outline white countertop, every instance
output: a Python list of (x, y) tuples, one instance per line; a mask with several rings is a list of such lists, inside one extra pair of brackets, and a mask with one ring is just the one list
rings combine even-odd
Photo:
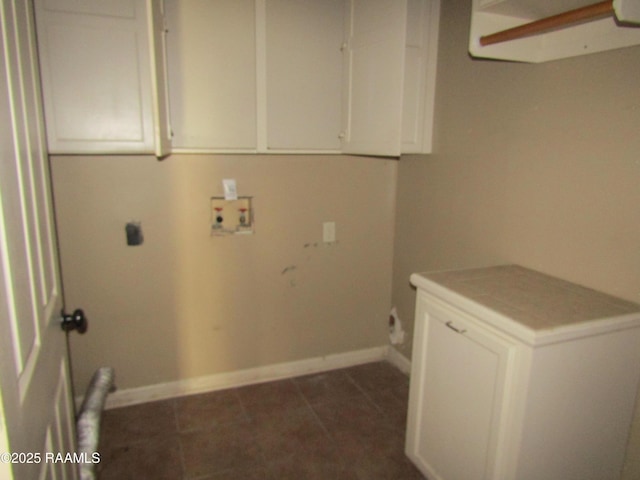
[(496, 266), (462, 270), (419, 273), (411, 276), (411, 284), (429, 293), (467, 309), (470, 313), (482, 317), (493, 326), (530, 344), (550, 343), (567, 337), (640, 325), (640, 305), (516, 265)]

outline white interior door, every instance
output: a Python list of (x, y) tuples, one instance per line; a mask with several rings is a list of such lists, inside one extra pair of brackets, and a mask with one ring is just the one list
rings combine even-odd
[(28, 1), (2, 0), (0, 11), (0, 160), (0, 456), (0, 478), (21, 480), (44, 479), (77, 479), (77, 463), (56, 461), (55, 455), (75, 451), (74, 423), (64, 333), (61, 329), (59, 315), (62, 303), (57, 266), (47, 155), (44, 145), (44, 133), (36, 56), (32, 3)]

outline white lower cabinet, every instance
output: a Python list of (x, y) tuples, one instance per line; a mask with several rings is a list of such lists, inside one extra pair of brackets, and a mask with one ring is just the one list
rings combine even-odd
[[(640, 315), (632, 304), (613, 316), (536, 328), (518, 321), (516, 316), (532, 314), (498, 302), (489, 295), (466, 297), (422, 276), (414, 275), (411, 280), (418, 286), (406, 445), (406, 454), (430, 480), (611, 480), (620, 479), (640, 374)], [(590, 299), (571, 297), (569, 309), (580, 310), (584, 304), (597, 311), (600, 307)], [(535, 292), (522, 298), (529, 298), (534, 309), (545, 301), (562, 302), (561, 296), (546, 296), (537, 302)], [(499, 305), (512, 313), (508, 316), (484, 305), (476, 299)]]

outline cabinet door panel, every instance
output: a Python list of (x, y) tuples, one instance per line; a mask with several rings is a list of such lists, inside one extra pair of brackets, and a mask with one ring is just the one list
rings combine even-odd
[(129, 0), (110, 0), (106, 2), (97, 2), (82, 0), (44, 0), (43, 7), (45, 10), (78, 14), (82, 14), (131, 18), (135, 18), (135, 5)]
[(115, 2), (81, 2), (70, 0), (35, 0), (39, 55), (49, 152), (54, 153), (154, 153), (154, 119), (152, 101), (153, 91), (152, 64), (150, 60), (149, 37), (150, 20), (147, 0), (119, 0)]
[(99, 153), (121, 152), (130, 153), (153, 152), (153, 118), (149, 113), (151, 108), (149, 50), (145, 2), (138, 0), (121, 0), (108, 7), (87, 4), (75, 13), (76, 2), (65, 1), (37, 0), (35, 4), (38, 33), (38, 43), (49, 148), (50, 153)]
[[(514, 347), (512, 343), (479, 327), (459, 312), (421, 303), (416, 320), (417, 333), (420, 337), (416, 345), (418, 353), (416, 360), (418, 364), (412, 373), (412, 385), (407, 442), (408, 454), (424, 473), (437, 479), (490, 479), (493, 471), (500, 424), (509, 355)], [(413, 378), (419, 379), (414, 385)]]
[(346, 56), (347, 77), (345, 88), (347, 102), (343, 114), (343, 124), (345, 128), (343, 143), (343, 152), (349, 153), (400, 156), (401, 148), (401, 136), (407, 5), (406, 0), (351, 0), (349, 26), (349, 46)]
[(344, 37), (344, 0), (269, 0), (266, 4), (266, 57), (267, 145), (268, 149), (293, 149), (340, 150), (340, 141), (342, 70), (342, 58), (341, 47)]
[[(423, 414), (425, 423), (431, 427), (422, 430), (420, 437), (421, 450), (428, 457), (433, 468), (445, 478), (484, 478), (489, 442), (499, 357), (491, 349), (467, 335), (454, 332), (439, 320), (430, 321), (430, 331), (427, 341), (426, 391)], [(468, 452), (463, 461), (458, 461), (459, 452)], [(473, 404), (468, 403), (473, 398)]]
[[(81, 141), (106, 141), (141, 142), (144, 135), (144, 125), (142, 121), (140, 95), (141, 84), (137, 66), (138, 61), (136, 44), (140, 41), (135, 32), (68, 25), (63, 23), (58, 25), (51, 25), (46, 30), (46, 41), (51, 53), (48, 58), (49, 82), (54, 93), (47, 105), (56, 120), (48, 126), (55, 126), (55, 137), (58, 142)], [(82, 65), (83, 72), (82, 77), (74, 74), (78, 65)], [(105, 56), (118, 59), (114, 61), (105, 60)], [(104, 55), (95, 55), (102, 51)]]
[(169, 30), (168, 47), (168, 62), (171, 114), (174, 133), (173, 148), (208, 149), (256, 150), (256, 35), (255, 0), (165, 0), (167, 21)]

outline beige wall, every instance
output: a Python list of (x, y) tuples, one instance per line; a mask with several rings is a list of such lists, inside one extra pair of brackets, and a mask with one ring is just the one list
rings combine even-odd
[[(92, 372), (101, 365), (112, 365), (116, 370), (118, 388), (124, 389), (386, 345), (391, 292), (392, 239), (397, 161), (345, 156), (239, 156), (174, 155), (161, 162), (145, 156), (52, 157), (52, 168), (67, 310), (82, 306), (90, 319), (89, 331), (85, 336), (71, 335), (75, 387), (82, 393)], [(222, 178), (236, 178), (240, 195), (254, 196), (256, 234), (236, 237), (210, 237), (209, 197), (222, 194)], [(145, 239), (143, 246), (127, 247), (125, 240), (125, 223), (130, 220), (141, 220)], [(322, 244), (323, 221), (336, 221), (338, 242), (330, 247)]]
[[(407, 279), (412, 272), (514, 262), (640, 303), (640, 48), (634, 47), (535, 65), (473, 60), (467, 54), (470, 0), (443, 1), (436, 99), (435, 155), (403, 157), (399, 163), (393, 301), (411, 332), (415, 294)], [(629, 465), (627, 478), (640, 478), (640, 468)], [(640, 458), (640, 439), (631, 451), (631, 457)], [(410, 358), (410, 341), (399, 350)]]
[[(409, 358), (415, 293), (407, 281), (411, 272), (515, 262), (635, 301), (640, 301), (640, 86), (640, 49), (636, 47), (537, 65), (471, 60), (467, 53), (470, 0), (443, 0), (438, 75), (434, 156), (404, 156), (400, 162), (358, 157), (330, 156), (201, 156), (175, 155), (160, 163), (150, 157), (53, 157), (52, 162), (67, 309), (83, 306), (91, 319), (88, 335), (71, 337), (76, 388), (82, 392), (93, 369), (106, 364), (116, 367), (119, 388), (128, 388), (383, 345), (387, 343), (386, 324), (390, 305), (396, 305), (410, 338), (398, 349)], [(258, 231), (252, 237), (210, 238), (208, 197), (221, 194), (221, 179), (237, 179), (240, 193), (254, 196)], [(124, 225), (128, 220), (142, 220), (146, 243), (140, 247), (125, 246)], [(329, 247), (321, 245), (322, 221), (336, 220), (339, 244)], [(640, 430), (636, 428), (630, 458), (640, 458)], [(630, 462), (625, 479), (640, 478), (640, 466)], [(391, 264), (395, 221), (395, 253)]]

